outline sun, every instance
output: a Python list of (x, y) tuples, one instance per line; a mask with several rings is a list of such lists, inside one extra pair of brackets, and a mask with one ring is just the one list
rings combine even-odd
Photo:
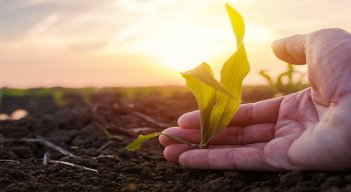
[(193, 68), (203, 62), (207, 61), (209, 56), (213, 54), (212, 50), (206, 49), (202, 46), (201, 47), (202, 42), (192, 39), (187, 36), (185, 36), (179, 39), (168, 39), (160, 42), (152, 48), (152, 50), (150, 54), (158, 60), (160, 64), (168, 68), (178, 71), (185, 71)]
[[(168, 68), (179, 71), (185, 71), (193, 68), (203, 62), (208, 61), (212, 56), (216, 55), (222, 51), (223, 47), (219, 42), (216, 42), (216, 37), (215, 39), (211, 38), (211, 29), (209, 32), (203, 31), (202, 32), (200, 28), (196, 28), (189, 26), (176, 28), (174, 27), (170, 27), (163, 29), (160, 33), (159, 31), (153, 40), (149, 45), (148, 52), (154, 57), (163, 65)], [(178, 29), (183, 28), (183, 31)]]

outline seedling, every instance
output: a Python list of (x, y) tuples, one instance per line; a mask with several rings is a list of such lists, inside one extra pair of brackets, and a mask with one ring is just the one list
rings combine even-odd
[[(309, 85), (304, 84), (303, 81), (306, 75), (307, 74), (299, 72), (295, 70), (294, 69), (294, 65), (290, 64), (286, 64), (287, 68), (286, 71), (285, 71), (277, 75), (275, 82), (273, 79), (265, 70), (261, 70), (259, 73), (269, 84), (272, 90), (276, 95), (280, 95), (284, 93), (286, 94), (295, 92), (303, 89), (307, 87)], [(295, 81), (294, 78), (292, 78), (296, 76), (297, 78)]]
[[(238, 110), (241, 102), (242, 92), (242, 81), (249, 71), (250, 68), (243, 41), (245, 30), (244, 22), (240, 14), (233, 8), (226, 3), (226, 7), (237, 42), (237, 50), (224, 64), (220, 72), (221, 78), (219, 82), (214, 78), (214, 75), (209, 65), (205, 62), (193, 69), (181, 74), (186, 80), (186, 85), (194, 95), (197, 101), (199, 107), (201, 120), (201, 139), (200, 144), (195, 144), (200, 148), (208, 148), (209, 143), (213, 138), (217, 134), (228, 125), (234, 115)], [(139, 149), (142, 143), (150, 139), (158, 136), (162, 134), (180, 142), (187, 144), (191, 146), (196, 145), (177, 137), (158, 132), (147, 135), (141, 135), (132, 143), (125, 147), (126, 150), (133, 151)]]

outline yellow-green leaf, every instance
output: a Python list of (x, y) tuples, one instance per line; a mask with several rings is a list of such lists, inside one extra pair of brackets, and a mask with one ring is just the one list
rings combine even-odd
[(243, 42), (243, 40), (245, 32), (245, 26), (244, 21), (242, 17), (238, 11), (237, 11), (227, 3), (226, 4), (226, 9), (230, 19), (233, 31), (236, 37), (237, 43), (237, 47), (238, 49)]
[[(194, 69), (181, 74), (186, 79), (186, 83), (187, 87), (191, 90), (195, 97), (197, 101), (200, 110), (201, 122), (201, 140), (204, 140), (206, 135), (209, 131), (209, 123), (211, 115), (212, 109), (215, 103), (215, 91), (209, 82), (212, 82), (213, 86), (219, 84), (214, 78), (213, 74), (209, 66), (205, 62)], [(202, 80), (206, 79), (207, 84)]]
[(221, 84), (230, 92), (231, 92), (234, 98), (229, 97), (226, 95), (218, 93), (216, 95), (216, 99), (217, 101), (212, 113), (209, 127), (212, 127), (210, 135), (212, 136), (210, 139), (216, 134), (226, 127), (229, 123), (234, 115), (238, 110), (240, 106), (242, 94), (242, 82), (245, 77), (248, 73), (250, 69), (245, 50), (243, 44), (232, 57), (230, 57), (224, 65), (221, 72)]
[(155, 137), (159, 136), (162, 133), (158, 132), (155, 132), (157, 133), (153, 133), (146, 135), (139, 135), (137, 139), (136, 139), (131, 143), (125, 147), (126, 150), (131, 151), (135, 151), (139, 149), (144, 142)]

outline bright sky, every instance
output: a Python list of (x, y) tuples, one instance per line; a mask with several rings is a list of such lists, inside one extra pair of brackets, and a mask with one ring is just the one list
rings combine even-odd
[(270, 44), (275, 39), (301, 33), (308, 33), (322, 28), (333, 27), (339, 27), (351, 32), (351, 0), (299, 0), (293, 1), (269, 0), (130, 0), (1, 0), (0, 7), (0, 86), (21, 87), (46, 86), (67, 86), (71, 87), (90, 86), (138, 86), (161, 85), (184, 85), (184, 81), (179, 72), (190, 69), (203, 61), (207, 61), (218, 71), (223, 63), (235, 49), (235, 41), (224, 5), (226, 1), (236, 8), (243, 16), (247, 26), (245, 41), (252, 70), (245, 81), (246, 85), (265, 82), (258, 74), (259, 69), (265, 69), (272, 74), (282, 71), (285, 67), (282, 62), (275, 58), (271, 50)]

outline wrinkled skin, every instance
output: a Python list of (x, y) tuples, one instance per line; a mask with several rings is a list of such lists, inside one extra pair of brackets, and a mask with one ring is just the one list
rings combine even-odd
[[(179, 162), (184, 168), (205, 169), (264, 170), (269, 171), (300, 170), (351, 170), (351, 164), (351, 35), (347, 32), (340, 29), (325, 29), (304, 35), (297, 35), (274, 42), (272, 46), (274, 52), (279, 59), (294, 64), (308, 64), (308, 78), (312, 87), (286, 96), (249, 104), (242, 104), (239, 110), (228, 127), (215, 137), (210, 144), (210, 149), (191, 149), (186, 145), (178, 143), (164, 136), (159, 137), (160, 143), (165, 146), (164, 157), (170, 161)], [(165, 133), (178, 136), (194, 143), (199, 143), (200, 137), (199, 112), (195, 111), (182, 115), (178, 122), (179, 127), (165, 129)]]

